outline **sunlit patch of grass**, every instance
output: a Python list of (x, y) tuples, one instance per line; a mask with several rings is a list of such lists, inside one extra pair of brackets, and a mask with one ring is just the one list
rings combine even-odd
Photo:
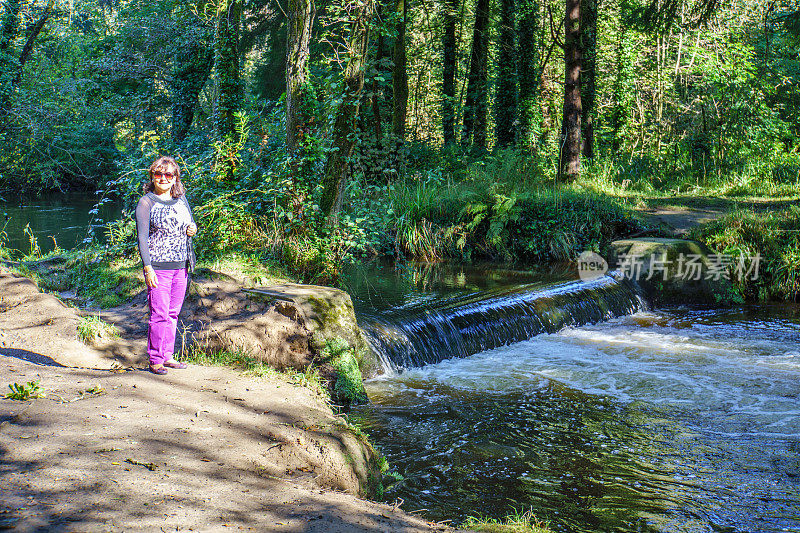
[(87, 344), (91, 343), (94, 339), (109, 338), (114, 338), (119, 336), (119, 331), (117, 327), (105, 321), (98, 315), (80, 317), (77, 328), (78, 336), (81, 341)]
[(128, 302), (140, 291), (145, 288), (140, 258), (136, 256), (112, 257), (105, 254), (102, 248), (92, 248), (72, 253), (66, 267), (70, 274), (70, 285), (81, 298), (89, 301), (102, 308), (114, 307)]
[(279, 371), (257, 358), (242, 352), (223, 350), (217, 351), (204, 349), (198, 346), (192, 346), (182, 357), (183, 361), (202, 366), (221, 366), (241, 370), (250, 375), (265, 377), (277, 378), (294, 385), (307, 388), (326, 397), (328, 396), (325, 388), (322, 384), (317, 367), (308, 367), (302, 371), (291, 369)]
[(800, 278), (797, 273), (800, 272), (800, 207), (794, 206), (789, 208), (770, 212), (747, 210), (737, 210), (711, 223), (696, 228), (690, 236), (705, 243), (717, 252), (735, 257), (760, 257), (758, 276), (753, 272), (750, 276), (734, 277), (734, 281), (746, 298), (753, 300), (782, 300), (797, 301), (800, 297)]
[(461, 526), (475, 531), (493, 533), (553, 533), (546, 522), (542, 521), (536, 517), (531, 509), (524, 511), (515, 509), (510, 515), (503, 519), (496, 519), (470, 516)]
[(256, 285), (263, 285), (287, 282), (292, 280), (292, 276), (288, 274), (282, 266), (272, 262), (265, 262), (259, 255), (237, 252), (231, 252), (221, 256), (205, 258), (198, 261), (197, 268), (205, 268), (223, 274), (240, 281)]

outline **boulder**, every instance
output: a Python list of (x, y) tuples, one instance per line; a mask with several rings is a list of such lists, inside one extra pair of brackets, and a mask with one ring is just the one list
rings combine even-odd
[(689, 240), (669, 238), (634, 238), (611, 242), (611, 252), (608, 263), (622, 275), (637, 282), (654, 304), (670, 304), (691, 303), (721, 305), (729, 305), (743, 302), (742, 298), (730, 280), (746, 273), (737, 269), (752, 267), (749, 263), (739, 263), (740, 258), (716, 254), (703, 244)]
[(322, 377), (327, 381), (334, 400), (342, 404), (359, 403), (367, 401), (362, 379), (376, 375), (380, 368), (356, 320), (350, 296), (344, 291), (329, 287), (285, 283), (266, 286), (245, 288), (236, 283), (218, 279), (193, 282), (182, 314), (191, 325), (188, 341), (202, 349), (213, 351), (224, 350), (244, 353), (278, 369), (291, 368), (302, 371), (312, 365), (320, 366)]

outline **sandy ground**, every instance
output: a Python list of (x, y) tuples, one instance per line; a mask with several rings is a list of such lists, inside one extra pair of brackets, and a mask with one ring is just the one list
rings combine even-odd
[[(94, 356), (92, 348), (74, 344), (74, 310), (64, 307), (51, 296), (31, 293), (24, 281), (1, 270), (0, 311), (0, 389), (8, 393), (8, 384), (37, 381), (46, 396), (26, 401), (0, 399), (0, 529), (19, 531), (222, 531), (233, 530), (319, 532), (389, 531), (396, 532), (453, 531), (446, 527), (403, 512), (398, 506), (361, 500), (354, 494), (368, 475), (367, 463), (374, 460), (371, 448), (350, 431), (314, 391), (288, 383), (282, 376), (255, 378), (230, 369), (194, 366), (159, 377), (139, 369), (107, 370), (58, 366), (46, 353), (55, 350), (83, 352), (65, 355), (80, 361)], [(9, 284), (25, 297), (11, 299)], [(48, 315), (52, 309), (62, 314), (55, 320)], [(20, 308), (31, 304), (23, 316)]]

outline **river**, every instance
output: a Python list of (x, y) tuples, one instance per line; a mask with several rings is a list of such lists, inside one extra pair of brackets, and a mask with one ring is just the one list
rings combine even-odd
[[(27, 254), (32, 251), (31, 236), (37, 243), (42, 254), (55, 250), (56, 245), (62, 249), (72, 249), (88, 237), (90, 224), (98, 240), (103, 243), (105, 236), (101, 230), (103, 222), (114, 220), (121, 215), (121, 207), (115, 203), (105, 203), (93, 214), (98, 199), (88, 193), (67, 193), (35, 198), (0, 198), (0, 243), (11, 249)], [(27, 225), (30, 229), (30, 233), (24, 232)]]
[[(473, 354), (421, 366), (407, 365), (366, 383), (371, 405), (356, 409), (355, 418), (382, 450), (401, 479), (388, 488), (387, 498), (404, 500), (406, 510), (421, 510), (427, 518), (461, 520), (472, 514), (501, 518), (516, 510), (531, 509), (555, 531), (750, 532), (800, 531), (800, 307), (793, 305), (765, 305), (723, 309), (677, 308), (646, 310), (594, 323), (571, 326)], [(438, 313), (439, 302), (505, 285), (529, 284), (538, 277), (541, 292), (552, 286), (569, 286), (566, 271), (530, 273), (487, 269), (427, 266), (396, 271), (386, 268), (370, 276), (362, 274), (350, 283), (356, 306), (367, 325), (381, 316), (402, 326), (403, 309), (417, 310), (427, 302)]]

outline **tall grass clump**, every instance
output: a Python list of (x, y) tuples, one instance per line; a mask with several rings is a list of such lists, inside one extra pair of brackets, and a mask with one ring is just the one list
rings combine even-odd
[(504, 519), (496, 519), (471, 516), (461, 525), (472, 531), (476, 531), (488, 533), (553, 533), (547, 523), (542, 521), (536, 517), (531, 509), (524, 511), (516, 510)]
[(509, 157), (489, 164), (476, 165), (468, 178), (456, 181), (451, 176), (429, 173), (407, 179), (391, 190), (392, 208), (396, 215), (396, 248), (404, 254), (419, 259), (459, 258), (463, 259), (484, 258), (495, 260), (530, 262), (572, 260), (585, 249), (599, 250), (614, 239), (644, 230), (644, 223), (620, 200), (578, 187), (555, 186), (538, 167), (520, 158)]
[(787, 209), (770, 212), (761, 212), (750, 209), (735, 211), (713, 222), (695, 229), (691, 236), (704, 242), (716, 252), (734, 257), (760, 257), (760, 261), (758, 273), (733, 279), (744, 296), (751, 300), (779, 300), (798, 301), (800, 297), (800, 207), (793, 206)]

